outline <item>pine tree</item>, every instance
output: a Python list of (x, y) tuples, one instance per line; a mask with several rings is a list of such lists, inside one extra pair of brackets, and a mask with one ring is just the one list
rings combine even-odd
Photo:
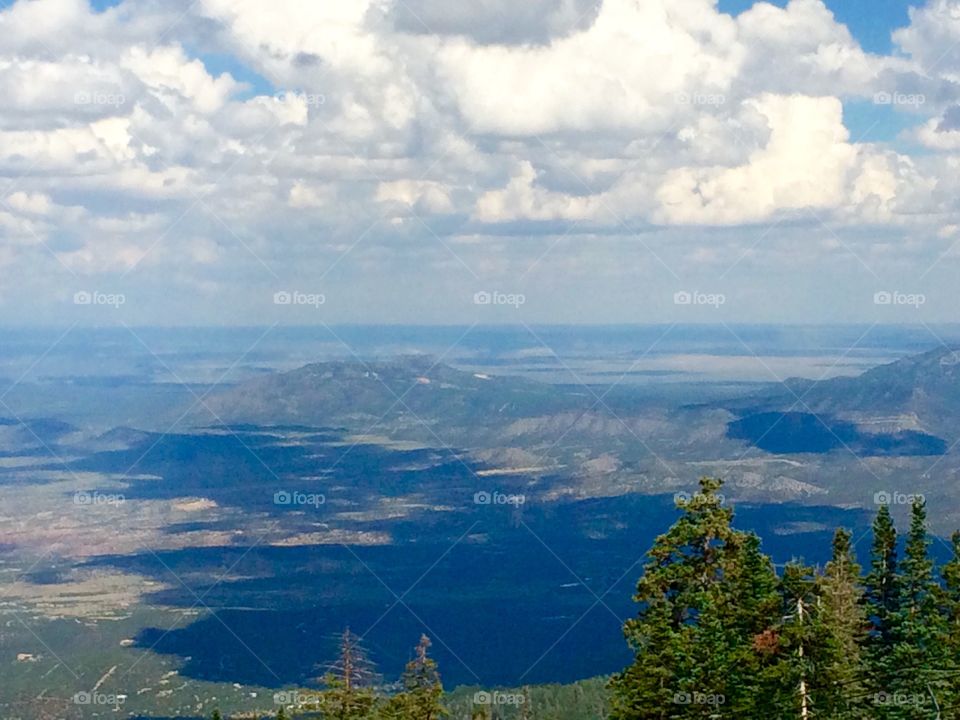
[(697, 496), (677, 502), (682, 514), (675, 524), (655, 541), (633, 599), (640, 605), (637, 617), (626, 622), (624, 632), (635, 653), (635, 663), (612, 679), (612, 716), (621, 720), (659, 720), (715, 716), (722, 703), (724, 711), (750, 717), (763, 693), (757, 693), (755, 673), (762, 657), (755, 648), (755, 638), (764, 633), (773, 620), (769, 609), (776, 608), (775, 593), (776, 581), (771, 562), (759, 552), (759, 539), (731, 528), (732, 512), (724, 507), (717, 493), (722, 483), (714, 478), (703, 478)]
[(865, 580), (868, 632), (865, 653), (868, 669), (868, 691), (877, 694), (887, 692), (893, 680), (895, 669), (892, 664), (892, 649), (895, 643), (893, 632), (893, 622), (899, 606), (899, 586), (897, 570), (897, 534), (888, 506), (882, 504), (873, 522), (873, 540), (871, 554), (871, 568)]
[(925, 502), (919, 501), (912, 504), (910, 528), (900, 569), (898, 606), (891, 619), (891, 629), (894, 642), (891, 653), (893, 671), (886, 704), (895, 706), (891, 716), (911, 720), (931, 717), (931, 705), (937, 697), (945, 697), (946, 686), (942, 672), (948, 659), (944, 640), (947, 636), (947, 625), (940, 611), (939, 601), (942, 594), (935, 580), (933, 563), (929, 555), (929, 543)]
[(866, 687), (863, 681), (864, 667), (861, 650), (866, 638), (867, 621), (864, 606), (864, 594), (860, 578), (861, 569), (856, 560), (851, 543), (852, 536), (848, 530), (838, 529), (834, 535), (831, 560), (827, 564), (820, 582), (817, 616), (823, 635), (822, 673), (826, 681), (818, 697), (818, 713), (831, 717), (859, 718), (868, 716)]
[(955, 532), (951, 538), (951, 559), (942, 567), (943, 590), (940, 602), (945, 625), (945, 650), (947, 657), (945, 677), (949, 679), (949, 689), (946, 702), (951, 707), (960, 709), (960, 532)]
[(774, 661), (767, 666), (764, 675), (768, 703), (764, 714), (769, 717), (810, 717), (823, 681), (818, 673), (822, 642), (815, 610), (818, 602), (818, 579), (813, 568), (795, 559), (786, 565), (779, 584), (780, 610), (772, 651)]
[(390, 699), (385, 705), (382, 716), (391, 720), (436, 720), (447, 717), (448, 713), (442, 704), (443, 689), (436, 663), (428, 654), (431, 643), (427, 635), (422, 635), (420, 641), (415, 650), (415, 657), (407, 665), (402, 677), (403, 691)]
[(832, 558), (822, 573), (797, 560), (786, 565), (780, 584), (782, 603), (782, 620), (777, 632), (774, 650), (777, 661), (766, 673), (769, 696), (774, 699), (775, 707), (768, 710), (767, 715), (773, 717), (817, 718), (822, 717), (851, 719), (874, 717), (860, 682), (863, 669), (860, 659), (860, 644), (865, 636), (865, 619), (860, 603), (862, 595), (859, 585), (859, 569), (853, 557), (849, 533), (841, 530), (834, 537)]
[(219, 710), (220, 709), (214, 709), (214, 710), (211, 716), (211, 720), (222, 720), (221, 714)]
[(779, 581), (770, 559), (761, 552), (761, 539), (753, 533), (740, 533), (735, 537), (736, 559), (725, 571), (725, 581), (729, 585), (730, 601), (724, 605), (731, 608), (733, 616), (726, 621), (740, 640), (733, 656), (733, 667), (727, 670), (731, 681), (738, 689), (725, 704), (727, 711), (739, 711), (765, 715), (773, 711), (777, 706), (771, 689), (764, 680), (767, 670), (776, 660), (763, 643), (776, 637), (775, 628), (780, 617)]
[(359, 642), (359, 638), (347, 628), (341, 636), (338, 660), (323, 680), (326, 688), (321, 694), (320, 702), (325, 720), (364, 720), (373, 717), (377, 702), (377, 698), (371, 687), (374, 677), (373, 666)]

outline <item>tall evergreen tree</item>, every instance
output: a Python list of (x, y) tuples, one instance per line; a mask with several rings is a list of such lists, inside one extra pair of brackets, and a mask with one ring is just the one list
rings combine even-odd
[(919, 500), (911, 506), (911, 522), (900, 570), (898, 606), (890, 621), (894, 643), (891, 652), (892, 674), (886, 700), (895, 707), (890, 716), (912, 720), (931, 717), (931, 708), (938, 699), (946, 696), (946, 685), (943, 670), (948, 658), (946, 651), (947, 624), (940, 611), (939, 601), (941, 594), (934, 575), (934, 566), (929, 554), (929, 543), (925, 503)]
[(899, 606), (899, 585), (897, 571), (897, 534), (888, 505), (881, 505), (873, 522), (873, 539), (871, 551), (871, 565), (865, 581), (868, 634), (865, 654), (868, 666), (868, 691), (875, 693), (886, 692), (892, 683), (895, 669), (892, 664), (892, 649), (895, 643), (893, 632), (893, 622)]
[[(724, 623), (737, 639), (731, 667), (725, 668), (731, 682), (738, 688), (724, 705), (727, 712), (742, 714), (748, 712), (768, 716), (778, 708), (778, 701), (766, 679), (768, 669), (776, 662), (775, 651), (778, 642), (775, 629), (781, 616), (781, 601), (779, 591), (779, 581), (770, 558), (762, 554), (760, 537), (752, 533), (737, 533), (731, 541), (734, 559), (725, 570), (724, 580), (726, 599), (720, 606), (730, 610), (730, 616), (724, 619)], [(774, 647), (764, 644), (774, 638)]]
[(945, 652), (947, 656), (945, 667), (945, 676), (949, 682), (946, 703), (960, 710), (960, 532), (954, 532), (951, 538), (951, 559), (942, 567), (943, 590), (941, 598), (942, 613), (945, 625)]
[(732, 512), (723, 506), (718, 491), (722, 484), (718, 479), (704, 478), (695, 497), (677, 502), (682, 515), (666, 533), (656, 539), (637, 587), (638, 616), (625, 624), (624, 632), (635, 653), (635, 662), (612, 680), (612, 715), (621, 720), (665, 720), (669, 718), (705, 718), (728, 712), (750, 717), (763, 694), (757, 692), (756, 670), (762, 659), (754, 641), (774, 622), (776, 578), (770, 561), (759, 552), (759, 540), (731, 528)]
[(386, 704), (382, 716), (390, 720), (438, 720), (447, 716), (448, 712), (442, 703), (443, 689), (436, 663), (428, 654), (431, 643), (427, 635), (422, 635), (420, 641), (415, 650), (415, 656), (406, 666), (402, 679), (403, 691), (390, 699)]
[(783, 621), (779, 637), (779, 665), (772, 676), (778, 679), (771, 692), (780, 698), (778, 703), (782, 717), (824, 717), (849, 719), (873, 717), (869, 699), (860, 682), (863, 669), (860, 657), (860, 644), (865, 636), (865, 615), (861, 604), (862, 592), (859, 586), (859, 568), (853, 556), (849, 533), (840, 529), (834, 536), (832, 557), (821, 574), (796, 560), (786, 567), (781, 582), (783, 602)]
[(821, 715), (840, 718), (860, 718), (869, 716), (866, 687), (863, 681), (864, 666), (861, 649), (866, 639), (867, 620), (864, 605), (864, 594), (860, 577), (861, 570), (853, 551), (850, 532), (839, 528), (834, 535), (831, 560), (827, 564), (819, 584), (820, 588), (817, 615), (823, 634), (822, 674), (826, 680), (818, 698), (818, 710)]
[(320, 703), (325, 720), (365, 720), (373, 716), (377, 703), (377, 697), (371, 687), (374, 676), (373, 666), (359, 642), (359, 638), (347, 628), (341, 636), (338, 658), (323, 680), (326, 688), (320, 695)]

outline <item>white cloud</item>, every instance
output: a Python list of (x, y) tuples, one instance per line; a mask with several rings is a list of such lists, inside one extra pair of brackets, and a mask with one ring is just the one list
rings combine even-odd
[(9, 195), (5, 200), (6, 203), (9, 207), (27, 214), (36, 215), (46, 215), (50, 213), (53, 205), (49, 196), (42, 193), (29, 193), (21, 191), (17, 191)]
[(849, 134), (842, 122), (842, 105), (835, 98), (765, 95), (746, 103), (766, 119), (770, 129), (769, 140), (764, 146), (751, 153), (747, 162), (735, 167), (686, 167), (670, 170), (657, 194), (661, 204), (661, 219), (670, 223), (731, 224), (763, 220), (780, 211), (806, 208), (819, 209), (836, 207), (850, 200), (849, 182), (859, 181), (859, 194), (864, 197), (879, 192), (889, 201), (889, 185), (883, 172), (873, 167), (869, 178), (853, 178), (858, 162), (858, 149), (849, 143)]
[(477, 46), (463, 39), (446, 42), (440, 50), (440, 72), (469, 126), (477, 131), (514, 135), (534, 135), (568, 130), (589, 131), (635, 128), (666, 130), (675, 116), (686, 109), (677, 102), (681, 93), (725, 92), (737, 71), (743, 50), (735, 40), (735, 25), (730, 18), (717, 14), (708, 0), (683, 0), (671, 3), (606, 0), (592, 26), (542, 47)]
[(121, 66), (134, 74), (152, 95), (161, 101), (170, 111), (183, 111), (180, 99), (188, 101), (192, 109), (208, 115), (222, 108), (231, 94), (237, 90), (237, 83), (227, 73), (215, 78), (211, 77), (201, 61), (188, 59), (181, 48), (175, 47), (158, 48), (147, 51), (140, 47), (133, 47), (128, 50), (120, 61)]
[(765, 2), (758, 3), (737, 18), (738, 38), (747, 53), (739, 80), (749, 91), (763, 91), (784, 94), (836, 95), (852, 93), (866, 94), (879, 73), (888, 68), (903, 65), (892, 58), (882, 58), (865, 53), (844, 25), (837, 23), (829, 9), (819, 0), (791, 0), (784, 9)]
[(894, 41), (901, 49), (919, 62), (926, 74), (941, 74), (956, 82), (960, 81), (960, 58), (952, 51), (960, 40), (960, 3), (955, 0), (931, 0), (924, 5), (910, 8), (910, 25), (895, 32), (893, 36)]
[(596, 215), (600, 198), (577, 197), (548, 190), (536, 185), (537, 175), (532, 165), (525, 161), (520, 163), (516, 174), (503, 189), (488, 191), (477, 200), (474, 216), (480, 221), (489, 223), (504, 222), (519, 220), (583, 220)]
[[(0, 187), (8, 186), (0, 220), (2, 261), (62, 273), (58, 259), (80, 274), (132, 270), (131, 281), (182, 282), (220, 291), (239, 291), (236, 277), (284, 275), (335, 261), (345, 277), (359, 269), (379, 288), (397, 277), (397, 237), (417, 260), (408, 273), (522, 271), (532, 266), (586, 277), (622, 277), (624, 253), (635, 249), (634, 264), (653, 271), (733, 262), (745, 252), (739, 239), (715, 227), (746, 227), (809, 208), (846, 239), (868, 226), (919, 238), (903, 252), (929, 255), (942, 225), (960, 225), (956, 161), (959, 64), (942, 54), (960, 38), (958, 0), (930, 0), (894, 38), (901, 52), (887, 57), (866, 53), (820, 0), (792, 0), (783, 8), (762, 2), (734, 18), (719, 12), (715, 0), (486, 0), (458, 5), (432, 0), (303, 3), (298, 0), (202, 0), (195, 4), (129, 0), (106, 12), (93, 12), (84, 0), (19, 0), (0, 14)], [(904, 146), (851, 138), (842, 103), (896, 90), (927, 93), (925, 106), (881, 108), (877, 113), (913, 113), (917, 127), (904, 134), (932, 152), (914, 155)], [(639, 228), (657, 235), (629, 245), (623, 238)], [(806, 246), (807, 254), (832, 251), (825, 242)], [(36, 253), (37, 239), (50, 240), (51, 252)], [(230, 69), (213, 70), (208, 54)], [(258, 76), (246, 89), (240, 77)]]
[(382, 204), (404, 207), (425, 215), (450, 213), (454, 208), (448, 189), (444, 184), (430, 181), (406, 180), (381, 183), (377, 189), (376, 200)]

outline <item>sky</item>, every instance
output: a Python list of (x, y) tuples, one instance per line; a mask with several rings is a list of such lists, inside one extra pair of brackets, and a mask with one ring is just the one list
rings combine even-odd
[(270, 0), (7, 0), (0, 11), (0, 326), (151, 325), (634, 323), (955, 323), (960, 305), (960, 0), (931, 0), (914, 6), (893, 0), (750, 2), (746, 0), (352, 0), (345, 2)]

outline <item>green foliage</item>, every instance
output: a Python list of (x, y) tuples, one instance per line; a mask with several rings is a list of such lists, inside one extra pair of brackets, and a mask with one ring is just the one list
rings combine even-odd
[(623, 720), (698, 718), (810, 718), (918, 720), (922, 718), (955, 717), (960, 704), (960, 535), (953, 535), (953, 556), (938, 577), (930, 554), (924, 503), (914, 504), (902, 559), (898, 563), (897, 534), (889, 509), (882, 505), (874, 521), (871, 564), (865, 579), (856, 561), (850, 532), (839, 529), (834, 536), (831, 560), (820, 570), (794, 560), (777, 576), (761, 551), (759, 539), (731, 528), (732, 513), (718, 501), (719, 480), (703, 479), (699, 495), (680, 503), (681, 518), (655, 542), (637, 588), (638, 615), (625, 623), (625, 635), (635, 654), (635, 662), (611, 680), (613, 717)]
[(381, 710), (380, 717), (384, 720), (439, 720), (449, 715), (442, 704), (443, 689), (436, 663), (428, 654), (431, 643), (427, 636), (423, 635), (415, 651), (415, 657), (407, 665), (402, 678), (403, 691), (389, 699)]
[(372, 720), (375, 716), (377, 697), (372, 689), (354, 685), (340, 677), (332, 674), (325, 679), (326, 689), (319, 694), (319, 706), (323, 720)]
[(940, 602), (945, 624), (945, 633), (944, 652), (947, 658), (946, 669), (949, 684), (948, 699), (949, 705), (955, 708), (960, 707), (960, 532), (955, 532), (951, 539), (952, 557), (942, 568), (943, 589)]
[(753, 714), (765, 700), (759, 671), (768, 659), (754, 649), (755, 640), (773, 626), (778, 608), (775, 573), (769, 560), (759, 552), (759, 539), (731, 528), (732, 512), (724, 507), (718, 493), (721, 481), (705, 477), (696, 496), (677, 502), (683, 515), (666, 533), (656, 539), (633, 599), (641, 606), (637, 617), (626, 622), (625, 634), (636, 655), (634, 663), (611, 681), (614, 717), (624, 719), (710, 717), (721, 705), (739, 714)]
[(947, 620), (942, 614), (939, 602), (941, 590), (934, 577), (933, 563), (929, 556), (925, 504), (917, 501), (912, 507), (910, 528), (897, 579), (898, 595), (897, 607), (890, 617), (890, 633), (892, 641), (888, 662), (881, 664), (881, 668), (887, 671), (888, 686), (877, 690), (894, 698), (894, 703), (885, 703), (883, 716), (901, 719), (926, 718), (931, 716), (930, 697), (945, 696), (946, 684), (943, 678), (943, 671), (949, 658), (946, 652)]
[(851, 533), (839, 528), (834, 535), (832, 556), (819, 580), (817, 601), (818, 605), (813, 617), (822, 635), (819, 690), (816, 705), (820, 713), (829, 717), (869, 718), (864, 672), (863, 647), (866, 641), (867, 620), (864, 606), (865, 598), (860, 576), (861, 569), (854, 556)]

